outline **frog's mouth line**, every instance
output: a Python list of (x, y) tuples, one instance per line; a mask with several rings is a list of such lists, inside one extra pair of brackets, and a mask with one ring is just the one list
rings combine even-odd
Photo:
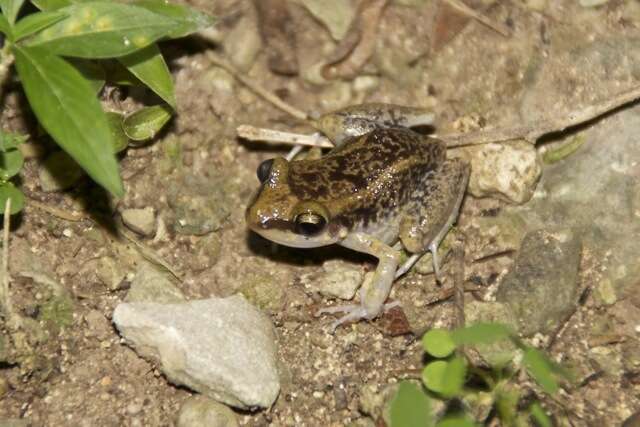
[(296, 248), (314, 248), (329, 245), (337, 242), (337, 240), (331, 237), (326, 231), (314, 236), (304, 236), (295, 233), (289, 229), (284, 229), (274, 228), (264, 229), (257, 227), (252, 227), (253, 231), (265, 238), (281, 245)]

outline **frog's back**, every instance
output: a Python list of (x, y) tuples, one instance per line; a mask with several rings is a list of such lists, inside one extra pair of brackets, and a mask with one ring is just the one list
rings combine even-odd
[(446, 148), (441, 141), (425, 137), (410, 130), (401, 128), (376, 129), (368, 134), (353, 139), (318, 160), (293, 161), (290, 165), (288, 182), (292, 192), (302, 200), (315, 200), (324, 204), (329, 210), (332, 216), (347, 226), (354, 226), (357, 222), (366, 227), (370, 224), (399, 214), (398, 210), (406, 204), (416, 187), (424, 182), (423, 178), (437, 168), (446, 158)]

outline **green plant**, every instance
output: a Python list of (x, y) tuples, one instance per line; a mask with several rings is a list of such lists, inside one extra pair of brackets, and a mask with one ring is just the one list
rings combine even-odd
[(8, 199), (11, 199), (10, 213), (14, 214), (18, 212), (22, 209), (24, 201), (24, 197), (22, 193), (11, 181), (19, 172), (25, 160), (17, 147), (26, 140), (26, 137), (19, 135), (11, 134), (0, 131), (0, 205), (2, 209), (1, 213), (4, 213), (4, 208)]
[[(537, 401), (532, 401), (524, 410), (524, 392), (516, 382), (516, 375), (523, 370), (535, 381), (543, 392), (551, 395), (559, 391), (558, 376), (567, 377), (567, 373), (541, 351), (524, 343), (509, 327), (495, 323), (479, 323), (471, 326), (454, 330), (433, 329), (425, 334), (422, 341), (425, 352), (432, 358), (422, 370), (422, 386), (406, 381), (402, 382), (391, 404), (390, 413), (391, 427), (464, 427), (477, 425), (470, 408), (475, 402), (484, 406), (484, 418), (490, 413), (499, 418), (503, 426), (529, 426), (532, 419), (539, 427), (551, 427), (553, 422)], [(511, 343), (514, 350), (511, 357), (489, 367), (475, 366), (463, 355), (462, 347), (495, 345), (501, 342)], [(445, 402), (444, 413), (439, 421), (431, 411), (435, 399)], [(451, 402), (460, 402), (464, 411), (452, 409)]]
[[(37, 9), (16, 20), (26, 0), (0, 0), (0, 31), (5, 35), (5, 43), (0, 54), (0, 80), (5, 77), (13, 60), (28, 101), (39, 122), (49, 135), (99, 184), (116, 196), (124, 194), (114, 153), (122, 149), (123, 133), (136, 140), (152, 137), (168, 120), (176, 104), (171, 76), (157, 44), (160, 40), (183, 37), (212, 24), (211, 17), (182, 6), (169, 4), (162, 0), (135, 0), (126, 2), (71, 0), (30, 0)], [(146, 108), (126, 118), (119, 115), (108, 116), (103, 110), (96, 96), (107, 80), (115, 84), (143, 84), (157, 94), (166, 104)], [(11, 185), (5, 178), (5, 191)]]

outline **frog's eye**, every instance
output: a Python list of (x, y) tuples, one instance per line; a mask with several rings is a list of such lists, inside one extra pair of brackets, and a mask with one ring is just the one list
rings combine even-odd
[(294, 218), (295, 224), (295, 232), (299, 234), (307, 236), (311, 236), (317, 234), (322, 231), (327, 222), (327, 221), (323, 216), (313, 212), (306, 212), (298, 215)]
[(257, 176), (261, 183), (264, 183), (269, 177), (270, 173), (274, 160), (275, 159), (269, 159), (262, 162), (257, 169)]

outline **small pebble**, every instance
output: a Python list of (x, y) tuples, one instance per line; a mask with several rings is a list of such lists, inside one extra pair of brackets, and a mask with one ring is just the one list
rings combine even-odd
[(145, 237), (149, 237), (155, 234), (156, 226), (156, 221), (154, 209), (151, 207), (147, 207), (142, 209), (126, 209), (122, 211), (122, 221), (129, 229)]

